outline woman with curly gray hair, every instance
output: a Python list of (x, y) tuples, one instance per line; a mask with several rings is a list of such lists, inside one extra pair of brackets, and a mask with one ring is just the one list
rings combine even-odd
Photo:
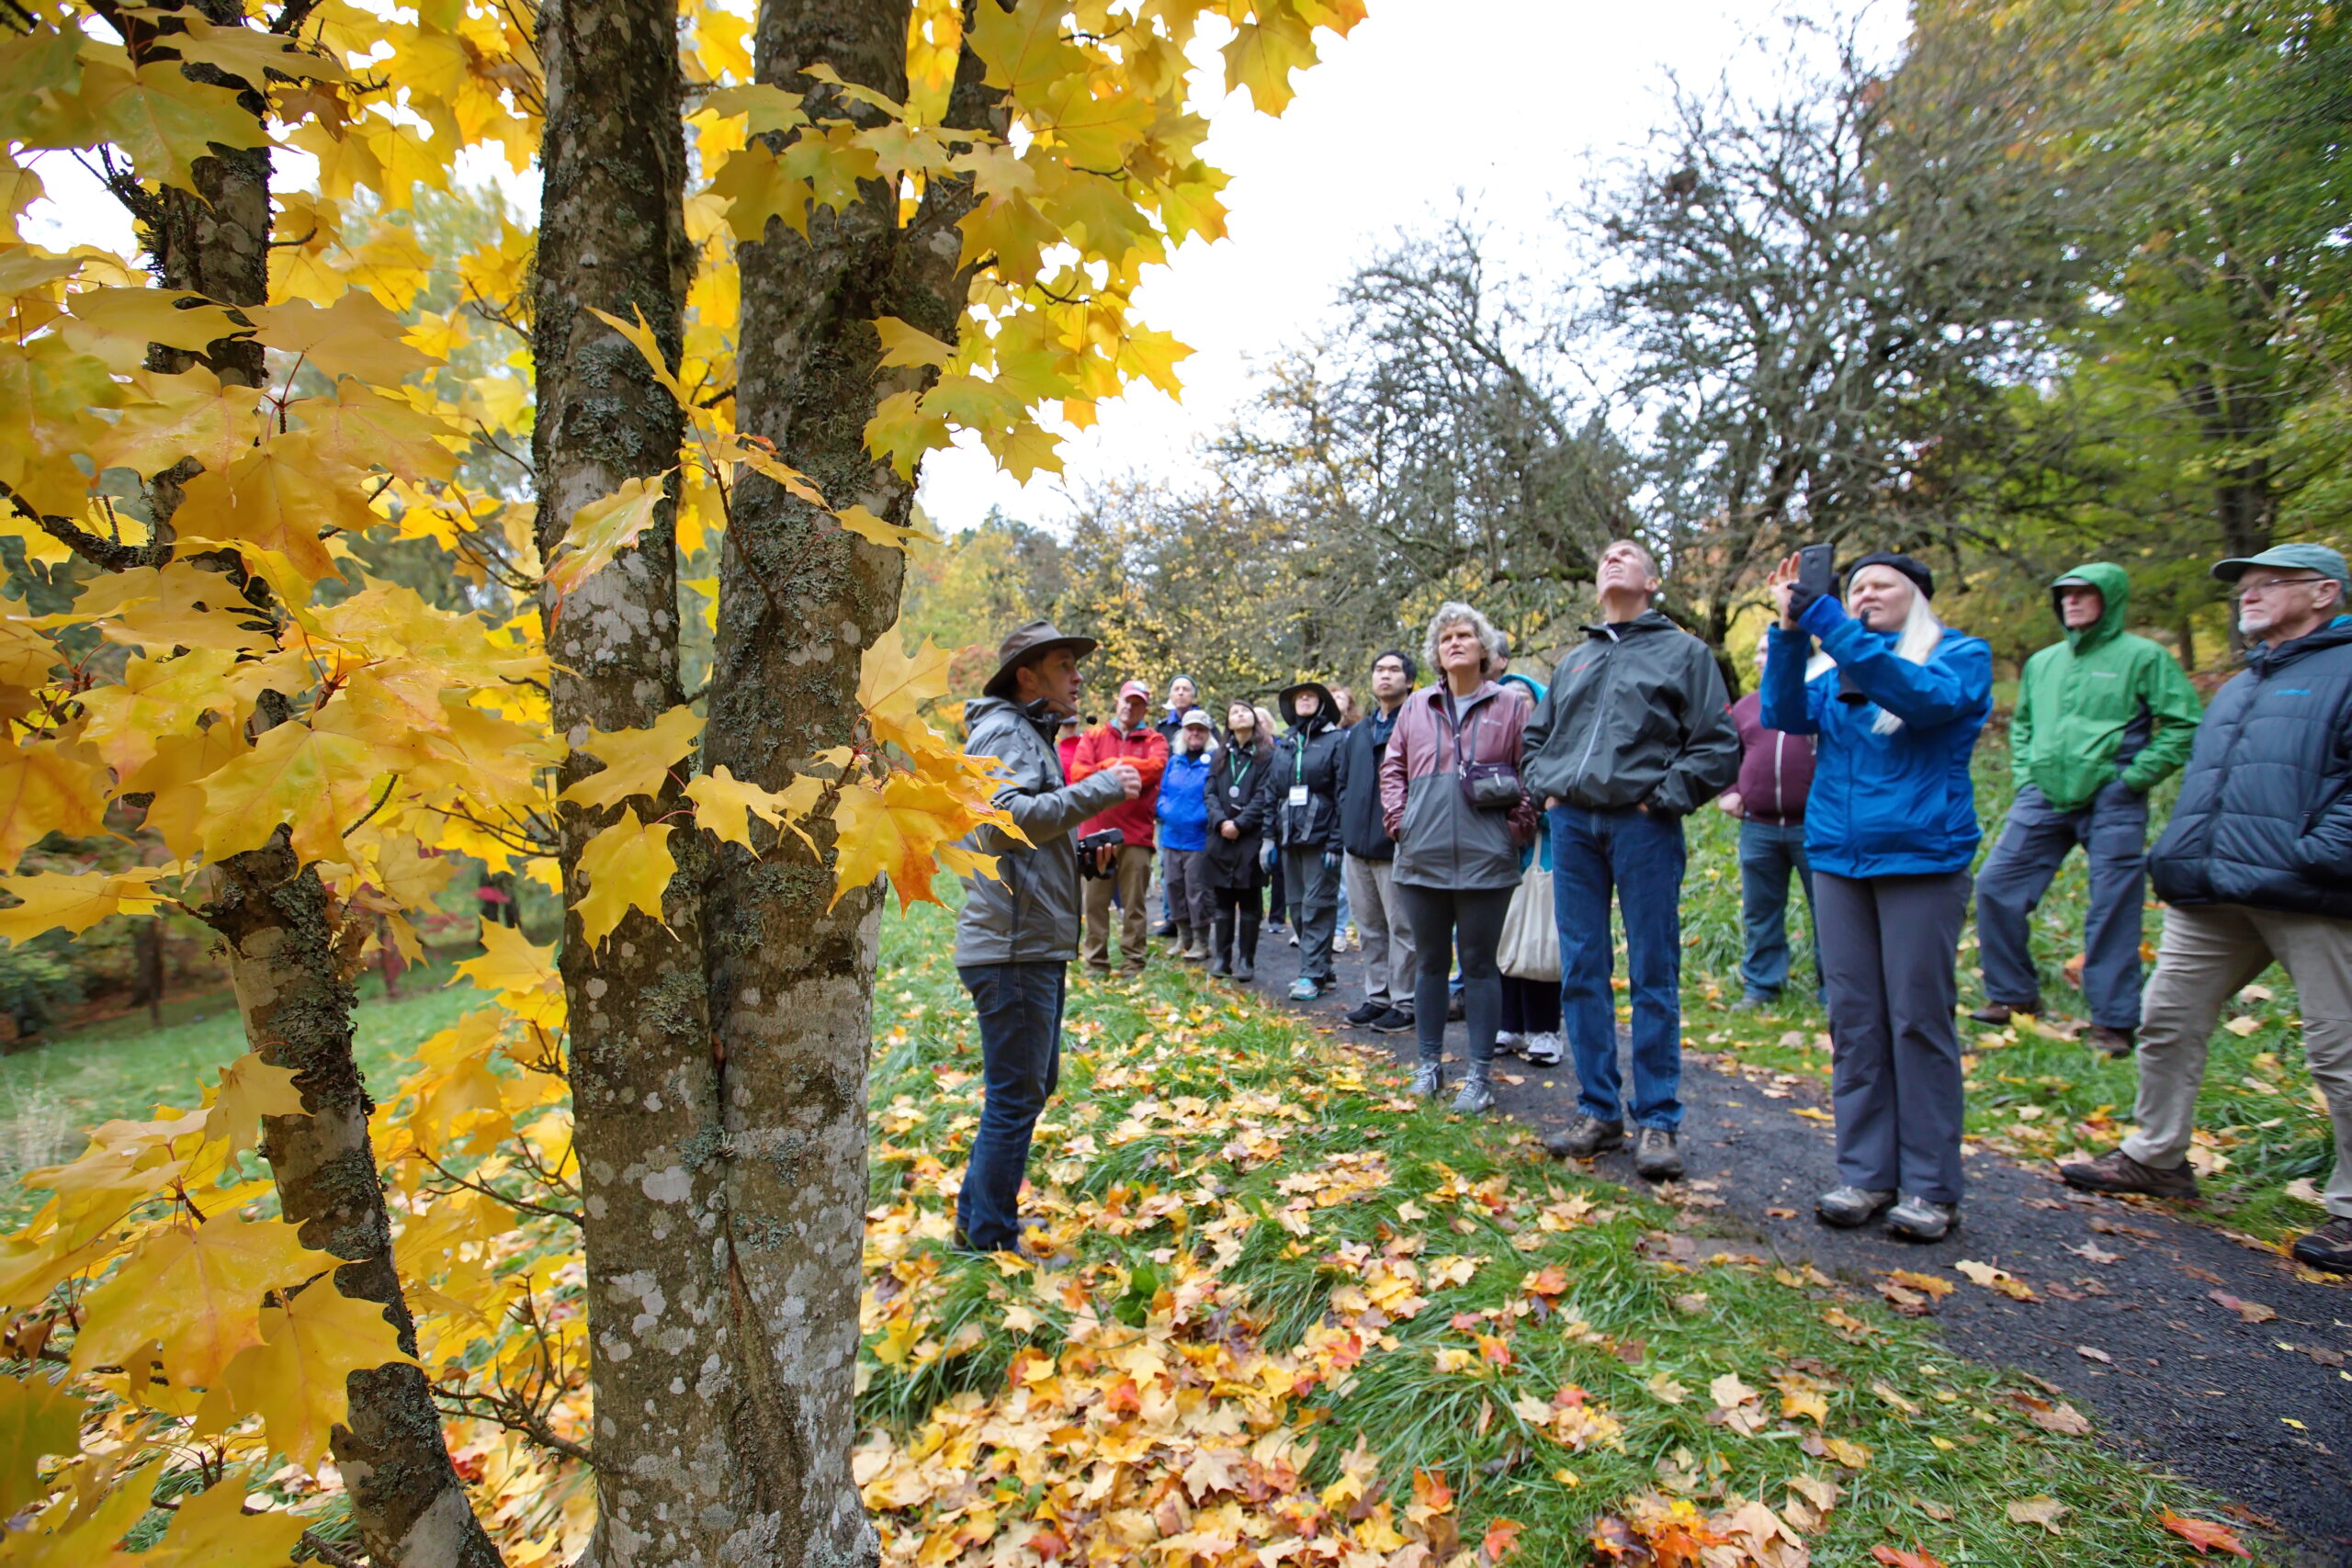
[(1392, 878), (1414, 933), (1418, 962), (1415, 1005), (1419, 1062), (1411, 1092), (1432, 1100), (1443, 1091), (1443, 1042), (1449, 967), (1457, 952), (1463, 976), (1469, 1062), (1453, 1110), (1477, 1115), (1494, 1104), (1489, 1077), (1502, 1001), (1498, 950), (1506, 913), (1521, 878), (1519, 848), (1532, 842), (1537, 817), (1517, 773), (1526, 708), (1491, 679), (1502, 663), (1500, 638), (1485, 616), (1465, 604), (1447, 603), (1434, 615), (1424, 645), (1440, 681), (1403, 704), (1380, 768), (1384, 823), (1398, 847)]

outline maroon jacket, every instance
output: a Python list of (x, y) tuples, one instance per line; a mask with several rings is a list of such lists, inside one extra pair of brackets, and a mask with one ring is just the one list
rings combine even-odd
[(1760, 695), (1751, 692), (1731, 705), (1730, 713), (1741, 744), (1741, 760), (1735, 790), (1741, 799), (1742, 817), (1784, 827), (1803, 822), (1815, 765), (1814, 739), (1765, 728), (1760, 718)]
[[(1523, 793), (1510, 810), (1478, 810), (1463, 792), (1456, 770), (1457, 737), (1442, 686), (1415, 692), (1400, 709), (1379, 768), (1383, 823), (1398, 846), (1392, 875), (1399, 884), (1458, 890), (1513, 887), (1520, 882), (1519, 847), (1532, 841), (1537, 819), (1533, 801)], [(1463, 728), (1457, 750), (1467, 762), (1519, 764), (1527, 705), (1492, 681), (1452, 706)]]

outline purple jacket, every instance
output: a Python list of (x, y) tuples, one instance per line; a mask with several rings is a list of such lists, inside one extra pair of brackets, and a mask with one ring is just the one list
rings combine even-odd
[[(1536, 819), (1532, 800), (1524, 794), (1510, 810), (1479, 810), (1470, 804), (1456, 772), (1456, 734), (1442, 686), (1416, 692), (1400, 709), (1379, 770), (1383, 821), (1398, 846), (1393, 875), (1399, 884), (1459, 890), (1514, 887), (1520, 881), (1519, 847), (1532, 841)], [(1520, 764), (1526, 705), (1491, 681), (1453, 706), (1464, 731), (1458, 750), (1467, 762)]]
[(1741, 744), (1741, 762), (1734, 789), (1741, 798), (1742, 816), (1774, 825), (1792, 825), (1803, 821), (1814, 771), (1815, 750), (1814, 738), (1767, 728), (1760, 718), (1760, 694), (1751, 692), (1731, 705), (1730, 713)]

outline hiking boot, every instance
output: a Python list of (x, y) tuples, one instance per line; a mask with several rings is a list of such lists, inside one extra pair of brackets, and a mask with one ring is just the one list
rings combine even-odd
[(2095, 1160), (2060, 1165), (2059, 1174), (2068, 1185), (2086, 1190), (2117, 1194), (2128, 1193), (2174, 1199), (2195, 1199), (2199, 1191), (2194, 1172), (2186, 1163), (2167, 1169), (2146, 1166), (2118, 1148)]
[(1966, 1015), (1974, 1021), (1997, 1028), (2009, 1024), (2018, 1013), (2032, 1013), (2035, 1010), (2023, 1008), (2014, 1009), (1999, 1003), (1989, 1002), (1972, 1010)]
[(1237, 959), (1232, 968), (1232, 978), (1243, 983), (1254, 981), (1255, 975), (1253, 960), (1247, 956)]
[(1565, 1044), (1562, 1034), (1557, 1031), (1538, 1032), (1527, 1038), (1525, 1048), (1525, 1058), (1531, 1066), (1549, 1067), (1557, 1065), (1564, 1059)]
[(1321, 987), (1314, 979), (1302, 976), (1292, 984), (1287, 992), (1288, 998), (1296, 1001), (1311, 1001), (1318, 998), (1322, 993)]
[(1459, 1092), (1451, 1108), (1457, 1114), (1482, 1115), (1493, 1107), (1495, 1100), (1490, 1083), (1488, 1065), (1473, 1063), (1467, 1069)]
[(1849, 1184), (1842, 1184), (1820, 1195), (1815, 1203), (1816, 1215), (1824, 1223), (1837, 1228), (1849, 1229), (1861, 1226), (1897, 1201), (1898, 1194), (1892, 1190), (1864, 1189)]
[(1366, 1026), (1391, 1010), (1387, 1002), (1368, 1000), (1345, 1014), (1345, 1021), (1351, 1026)]
[(1210, 956), (1205, 937), (1196, 932), (1193, 940), (1180, 955), (1183, 961), (1193, 963), (1205, 963)]
[(1416, 1028), (1416, 1016), (1413, 1009), (1390, 1007), (1367, 1024), (1374, 1032), (1386, 1033), (1413, 1032)]
[(2135, 1031), (2120, 1030), (2102, 1025), (2094, 1025), (2088, 1034), (2088, 1043), (2109, 1056), (2122, 1057), (2132, 1055), (2135, 1049)]
[(1443, 1092), (1444, 1077), (1442, 1062), (1425, 1062), (1418, 1064), (1408, 1092), (1411, 1097), (1427, 1100), (1434, 1100)]
[(1624, 1126), (1623, 1121), (1606, 1121), (1579, 1111), (1565, 1129), (1545, 1138), (1544, 1147), (1554, 1157), (1589, 1159), (1603, 1152), (1622, 1147), (1624, 1141)]
[(1925, 1243), (1941, 1240), (1956, 1228), (1960, 1220), (1960, 1206), (1956, 1203), (1940, 1203), (1915, 1195), (1905, 1195), (1888, 1213), (1884, 1229), (1887, 1235), (1904, 1240)]
[(1231, 976), (1232, 971), (1231, 964), (1224, 953), (1220, 952), (1214, 958), (1207, 971), (1209, 976), (1223, 978)]
[(2340, 1274), (2352, 1274), (2352, 1217), (2333, 1217), (2316, 1231), (2301, 1237), (2293, 1245), (2291, 1255), (2295, 1260), (2312, 1269)]
[(1680, 1179), (1684, 1173), (1684, 1163), (1677, 1146), (1678, 1137), (1674, 1129), (1644, 1127), (1638, 1130), (1634, 1164), (1636, 1174), (1644, 1179), (1655, 1182)]

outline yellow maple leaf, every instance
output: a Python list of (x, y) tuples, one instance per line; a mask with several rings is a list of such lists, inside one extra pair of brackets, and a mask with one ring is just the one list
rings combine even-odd
[(187, 457), (194, 457), (208, 469), (222, 469), (252, 447), (261, 432), (257, 412), (262, 390), (234, 383), (223, 385), (210, 370), (198, 365), (178, 375), (145, 373), (140, 378), (145, 396), (126, 405), (119, 419), (93, 445), (92, 457), (96, 468), (124, 467), (149, 477)]
[(213, 143), (239, 149), (266, 144), (267, 137), (254, 116), (243, 111), (231, 90), (191, 81), (175, 62), (140, 68), (135, 73), (95, 63), (85, 64), (81, 100), (102, 137), (130, 156), (139, 176), (184, 189), (194, 189), (193, 162), (208, 155)]
[(73, 1348), (73, 1367), (79, 1373), (99, 1365), (117, 1364), (150, 1339), (160, 1343), (164, 1373), (179, 1387), (213, 1386), (231, 1359), (260, 1338), (258, 1321), (264, 1292), (295, 1284), (336, 1266), (338, 1258), (302, 1245), (297, 1227), (277, 1220), (248, 1222), (232, 1212), (217, 1214), (193, 1229), (175, 1224), (151, 1233), (124, 1263), (86, 1298), (83, 1329)]
[(406, 375), (429, 367), (435, 361), (403, 340), (400, 319), (369, 294), (350, 291), (324, 310), (300, 299), (272, 306), (245, 308), (243, 313), (257, 325), (260, 339), (270, 346), (300, 355), (332, 378), (345, 375), (381, 386), (396, 384)]
[(306, 1111), (300, 1091), (293, 1087), (294, 1071), (265, 1063), (257, 1051), (250, 1051), (220, 1069), (218, 1091), (207, 1113), (204, 1129), (207, 1140), (225, 1142), (230, 1158), (257, 1143), (259, 1119), (264, 1116), (303, 1114)]
[(666, 363), (657, 338), (644, 317), (641, 308), (632, 306), (634, 323), (627, 322), (609, 313), (591, 307), (589, 311), (604, 321), (635, 348), (653, 373), (658, 382), (682, 405), (692, 402)]
[(554, 551), (545, 580), (559, 595), (568, 595), (636, 542), (654, 521), (658, 507), (666, 498), (667, 470), (662, 475), (624, 479), (616, 492), (580, 506)]
[(697, 820), (722, 841), (739, 843), (749, 849), (755, 848), (748, 830), (749, 816), (755, 813), (774, 827), (790, 829), (814, 850), (814, 843), (795, 821), (813, 809), (826, 781), (806, 776), (795, 780), (784, 792), (773, 792), (752, 783), (735, 778), (729, 767), (721, 765), (709, 773), (697, 775), (685, 785), (684, 794), (697, 805)]
[(446, 421), (351, 379), (338, 380), (334, 397), (298, 400), (286, 412), (314, 437), (317, 451), (324, 459), (359, 468), (378, 467), (413, 483), (426, 478), (447, 479), (455, 473), (457, 457), (444, 442), (458, 438)]
[(252, 749), (203, 779), (201, 786), (209, 815), (202, 826), (203, 855), (212, 862), (265, 844), (280, 823), (292, 823), (292, 847), (303, 862), (336, 858), (342, 853), (342, 834), (366, 813), (372, 798), (370, 787), (382, 772), (374, 747), (365, 740), (325, 726), (286, 722), (266, 732)]
[(914, 750), (928, 737), (929, 727), (918, 713), (920, 704), (946, 694), (953, 655), (926, 640), (910, 653), (900, 638), (900, 647), (893, 650), (887, 637), (866, 650), (863, 658), (857, 699), (876, 739)]
[(82, 698), (91, 720), (84, 735), (120, 779), (131, 776), (154, 754), (160, 737), (191, 731), (203, 712), (230, 713), (236, 705), (234, 694), (221, 682), (237, 658), (230, 650), (196, 649), (175, 659), (130, 658), (125, 663), (120, 682), (94, 685)]
[(672, 829), (667, 824), (642, 824), (632, 808), (625, 808), (619, 820), (602, 830), (582, 849), (579, 865), (588, 883), (588, 892), (576, 902), (583, 940), (594, 945), (601, 942), (631, 908), (641, 909), (657, 921), (662, 920), (662, 898), (677, 867), (665, 841)]
[(282, 1568), (311, 1521), (303, 1515), (277, 1510), (246, 1515), (243, 1508), (249, 1484), (245, 1477), (231, 1477), (197, 1495), (181, 1498), (168, 1528), (156, 1544), (136, 1559), (142, 1568)]
[(0, 867), (13, 867), (25, 850), (51, 830), (80, 836), (99, 832), (100, 778), (96, 770), (68, 755), (55, 741), (21, 742), (13, 751), (0, 758)]
[(28, 1503), (46, 1495), (48, 1489), (38, 1479), (39, 1461), (45, 1455), (73, 1455), (79, 1450), (79, 1427), (88, 1407), (85, 1402), (67, 1394), (37, 1370), (26, 1376), (0, 1378), (0, 1512), (12, 1516)]
[(66, 297), (73, 316), (105, 333), (140, 343), (152, 342), (192, 352), (201, 352), (216, 341), (243, 334), (249, 330), (234, 321), (226, 309), (197, 294), (165, 288), (97, 288), (78, 290)]
[(20, 903), (0, 911), (0, 937), (19, 943), (55, 928), (77, 934), (113, 914), (151, 915), (161, 902), (150, 886), (159, 869), (136, 868), (120, 873), (40, 874), (0, 880), (0, 890), (18, 897)]
[(885, 351), (882, 364), (885, 368), (924, 367), (945, 367), (956, 353), (953, 346), (933, 335), (896, 317), (884, 316), (873, 322)]
[(261, 1415), (270, 1448), (306, 1470), (313, 1470), (327, 1448), (331, 1428), (348, 1416), (347, 1377), (353, 1372), (414, 1359), (401, 1350), (398, 1337), (377, 1303), (344, 1296), (330, 1275), (316, 1280), (280, 1306), (263, 1309), (258, 1314), (262, 1343), (247, 1348), (227, 1367), (226, 1381), (237, 1413)]
[(902, 904), (938, 900), (931, 886), (939, 845), (962, 835), (961, 806), (944, 785), (904, 773), (894, 773), (879, 788), (860, 779), (841, 789), (834, 813), (837, 852), (835, 903), (846, 893), (887, 874)]
[(174, 525), (183, 536), (211, 542), (247, 542), (281, 556), (311, 583), (335, 574), (334, 559), (321, 537), (322, 528), (359, 534), (379, 521), (368, 504), (359, 471), (327, 459), (313, 431), (297, 431), (279, 436), (217, 472), (209, 470), (189, 480)]
[(611, 731), (591, 728), (587, 741), (577, 749), (605, 762), (604, 771), (575, 781), (559, 798), (594, 808), (610, 807), (633, 795), (657, 795), (673, 764), (690, 750), (702, 731), (704, 720), (684, 705), (669, 709), (649, 728)]

